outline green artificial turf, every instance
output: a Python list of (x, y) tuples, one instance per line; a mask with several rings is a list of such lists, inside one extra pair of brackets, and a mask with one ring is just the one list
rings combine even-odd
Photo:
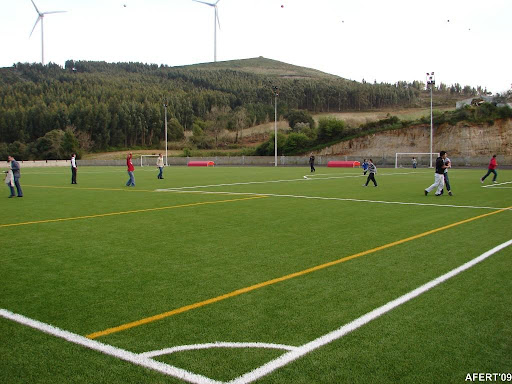
[[(127, 176), (123, 167), (80, 167), (77, 185), (71, 185), (68, 168), (26, 168), (22, 170), (23, 199), (7, 199), (8, 189), (4, 187), (5, 198), (0, 199), (1, 283), (0, 307), (83, 336), (184, 307), (363, 252), (374, 250), (347, 261), (290, 278), (171, 316), (100, 337), (95, 340), (137, 353), (184, 345), (218, 342), (256, 342), (301, 346), (434, 279), (512, 238), (512, 210), (499, 211), (512, 205), (512, 183), (483, 188), (479, 180), (484, 170), (450, 169), (450, 179), (454, 196), (424, 196), (423, 190), (434, 181), (432, 169), (378, 169), (378, 188), (361, 186), (367, 180), (358, 169), (319, 168), (313, 177), (306, 168), (213, 167), (209, 168), (168, 167), (164, 172), (165, 180), (158, 180), (155, 167), (136, 168), (136, 188), (125, 187)], [(512, 372), (512, 311), (511, 286), (512, 247), (508, 247), (481, 263), (338, 340), (316, 350), (259, 380), (270, 383), (463, 382), (469, 372)], [(0, 381), (4, 383), (176, 383), (182, 381), (85, 348), (0, 317)], [(154, 359), (220, 381), (229, 381), (280, 356), (285, 351), (273, 349), (225, 349), (216, 348), (163, 355)], [(499, 183), (512, 182), (511, 170), (499, 170)], [(493, 212), (498, 212), (429, 234), (432, 230)]]

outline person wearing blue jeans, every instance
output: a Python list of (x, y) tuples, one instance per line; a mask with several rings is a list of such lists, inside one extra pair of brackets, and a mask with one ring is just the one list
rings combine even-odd
[[(20, 171), (20, 167), (18, 162), (12, 156), (8, 156), (8, 160), (11, 164), (11, 168), (13, 175), (14, 179), (14, 183), (16, 187), (17, 193), (17, 197), (23, 197), (23, 193), (20, 185), (19, 180), (21, 176)], [(11, 186), (11, 197), (14, 197), (14, 190)]]
[(130, 152), (127, 157), (126, 161), (127, 165), (127, 169), (129, 177), (129, 179), (126, 184), (126, 186), (135, 186), (134, 171), (134, 167), (132, 161), (132, 153)]

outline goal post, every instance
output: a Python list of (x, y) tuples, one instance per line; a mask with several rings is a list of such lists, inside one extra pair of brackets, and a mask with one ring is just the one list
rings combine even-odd
[(402, 167), (413, 168), (413, 158), (415, 158), (417, 162), (417, 167), (430, 167), (430, 161), (433, 157), (438, 156), (438, 153), (395, 153), (395, 168), (404, 168)]
[[(140, 165), (141, 167), (148, 166), (155, 166), (156, 168), (156, 161), (159, 156), (160, 155), (141, 155), (140, 160)], [(163, 156), (164, 160), (164, 164), (166, 164), (166, 160), (165, 156)]]

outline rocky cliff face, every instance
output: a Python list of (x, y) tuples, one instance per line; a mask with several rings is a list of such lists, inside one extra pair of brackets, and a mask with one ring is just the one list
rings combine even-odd
[[(470, 125), (466, 123), (460, 123), (455, 126), (446, 124), (434, 128), (433, 152), (447, 151), (451, 159), (457, 158), (460, 165), (478, 165), (487, 164), (492, 154), (497, 154), (499, 165), (512, 165), (512, 120), (498, 120), (492, 125)], [(405, 129), (383, 132), (343, 142), (319, 151), (317, 155), (330, 156), (368, 157), (379, 158), (394, 158), (396, 152), (422, 153), (430, 151), (430, 125), (419, 125)]]

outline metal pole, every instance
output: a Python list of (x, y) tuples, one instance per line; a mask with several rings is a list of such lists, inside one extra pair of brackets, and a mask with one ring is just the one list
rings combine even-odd
[(167, 130), (168, 132), (167, 125), (167, 102), (164, 103), (165, 115), (165, 145), (166, 161), (165, 165), (168, 166), (168, 147)]
[(277, 95), (278, 95), (276, 91), (275, 96), (275, 144), (274, 142), (275, 148), (275, 167), (277, 167), (277, 146)]
[(41, 47), (42, 53), (41, 51), (42, 59), (42, 64), (44, 67), (44, 31), (43, 26), (44, 14), (41, 18)]
[(217, 17), (217, 8), (215, 5), (214, 22), (214, 62), (217, 62), (216, 49), (216, 35)]
[(433, 103), (432, 90), (433, 86), (431, 83), (430, 87), (431, 93), (431, 109), (430, 113), (431, 117), (430, 134), (430, 168), (434, 167), (433, 166), (432, 162), (433, 144)]

